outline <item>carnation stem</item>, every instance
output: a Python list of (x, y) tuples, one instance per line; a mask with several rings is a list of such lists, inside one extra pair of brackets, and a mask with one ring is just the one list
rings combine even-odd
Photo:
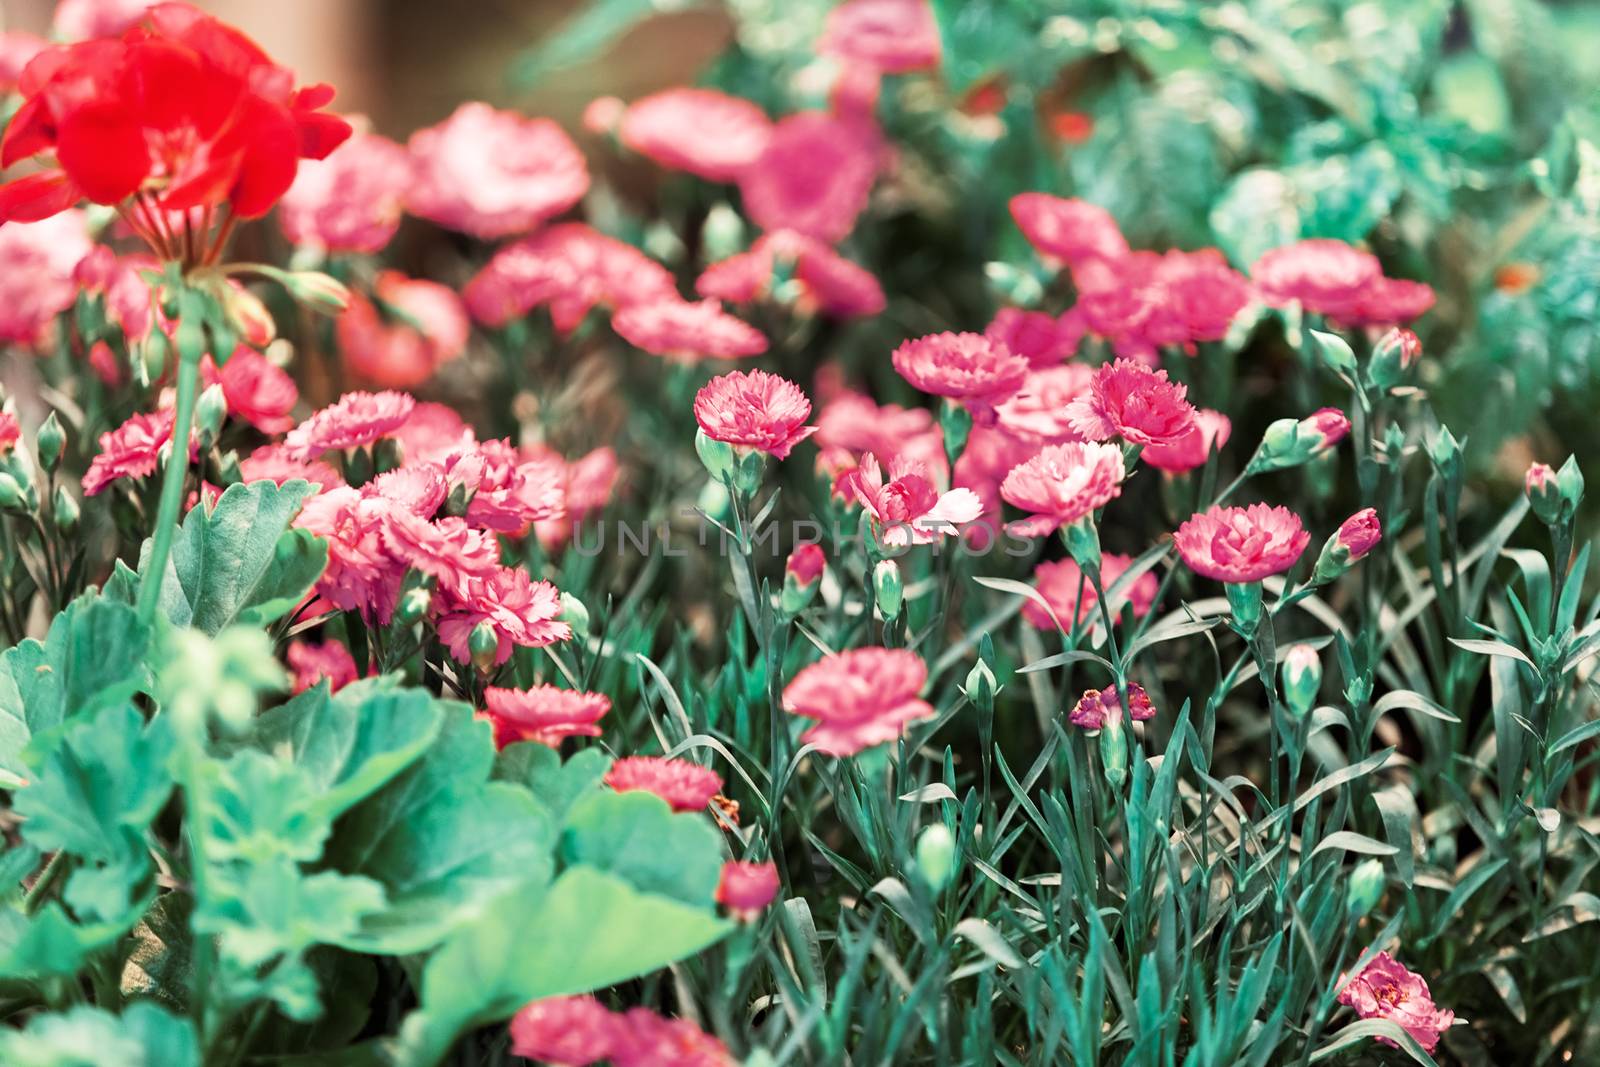
[(141, 577), (138, 598), (138, 611), (141, 621), (148, 623), (153, 620), (176, 527), (189, 463), (189, 438), (195, 404), (200, 361), (179, 357), (177, 375), (177, 398), (170, 453), (164, 475), (157, 518), (153, 533), (151, 554)]

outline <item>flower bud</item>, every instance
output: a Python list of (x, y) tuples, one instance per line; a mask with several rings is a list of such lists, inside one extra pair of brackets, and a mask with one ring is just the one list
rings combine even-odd
[(207, 387), (201, 394), (197, 402), (195, 411), (194, 434), (197, 441), (199, 450), (202, 454), (208, 451), (217, 440), (227, 413), (227, 402), (220, 382)]
[(1306, 644), (1295, 644), (1285, 652), (1280, 670), (1285, 703), (1296, 718), (1303, 718), (1314, 706), (1320, 689), (1322, 670), (1320, 659), (1316, 651)]
[(291, 297), (308, 308), (325, 314), (336, 315), (346, 310), (350, 301), (350, 292), (344, 285), (329, 275), (315, 271), (285, 272), (280, 278)]
[(40, 426), (36, 437), (37, 453), (40, 467), (47, 472), (53, 472), (59, 464), (65, 447), (65, 433), (57, 417), (56, 412), (52, 410)]
[(883, 560), (876, 565), (873, 576), (873, 582), (878, 609), (886, 621), (895, 619), (899, 614), (903, 605), (903, 584), (899, 566), (892, 560)]
[(949, 399), (941, 410), (940, 425), (947, 457), (952, 465), (962, 455), (969, 437), (973, 423), (972, 414), (957, 402)]
[(1428, 443), (1427, 450), (1431, 462), (1442, 478), (1453, 485), (1457, 484), (1460, 478), (1462, 455), (1462, 446), (1447, 427), (1441, 426), (1438, 434)]
[(1324, 408), (1303, 419), (1279, 419), (1270, 424), (1248, 468), (1252, 473), (1296, 467), (1330, 451), (1349, 434), (1350, 426), (1348, 418), (1338, 409)]
[(1070, 556), (1085, 573), (1092, 572), (1098, 573), (1102, 558), (1097, 528), (1091, 515), (1086, 515), (1063, 529), (1063, 537)]
[(756, 449), (736, 449), (736, 465), (733, 476), (734, 488), (736, 492), (746, 497), (752, 496), (759, 490), (766, 468), (766, 453)]
[(413, 625), (425, 617), (430, 608), (432, 600), (432, 592), (427, 586), (419, 585), (406, 590), (402, 595), (395, 610), (394, 617), (403, 626)]
[(929, 825), (919, 833), (915, 848), (915, 860), (917, 869), (930, 889), (937, 892), (946, 887), (955, 871), (956, 842), (949, 829), (941, 822)]
[(1312, 584), (1320, 585), (1333, 580), (1348, 571), (1353, 564), (1368, 555), (1381, 539), (1381, 524), (1374, 508), (1366, 508), (1349, 517), (1328, 540), (1321, 550), (1312, 578)]
[(236, 284), (228, 284), (223, 297), (224, 306), (234, 328), (246, 343), (256, 348), (264, 348), (276, 338), (276, 324), (265, 304), (253, 293)]
[(469, 636), (468, 645), (472, 661), (479, 671), (486, 674), (494, 667), (498, 655), (499, 637), (491, 621), (483, 620), (474, 626)]
[(590, 614), (582, 600), (569, 592), (561, 592), (559, 620), (567, 623), (575, 635), (586, 635), (590, 628)]
[(1128, 776), (1128, 746), (1119, 712), (1116, 718), (1108, 715), (1099, 735), (1099, 747), (1103, 773), (1108, 786), (1119, 791)]
[(820, 546), (814, 543), (799, 545), (788, 557), (779, 608), (785, 615), (796, 616), (808, 606), (815, 595), (819, 580), (825, 565), (825, 556)]
[(1525, 492), (1536, 516), (1547, 525), (1554, 525), (1561, 518), (1562, 500), (1556, 481), (1556, 472), (1546, 464), (1536, 462), (1529, 467), (1525, 476)]
[(733, 448), (730, 444), (709, 437), (703, 430), (698, 430), (695, 439), (695, 448), (703, 465), (714, 480), (721, 482), (729, 481), (735, 469), (737, 460)]
[(402, 446), (400, 441), (391, 437), (384, 437), (373, 443), (374, 473), (381, 474), (394, 470), (401, 466), (402, 460)]
[(1313, 330), (1309, 332), (1325, 364), (1336, 372), (1350, 378), (1355, 378), (1358, 367), (1355, 357), (1350, 345), (1343, 338), (1331, 333)]
[(1563, 515), (1569, 518), (1575, 514), (1584, 494), (1584, 481), (1574, 455), (1569, 457), (1557, 473), (1556, 482), (1563, 504)]
[(964, 691), (969, 700), (981, 709), (991, 705), (998, 688), (994, 675), (987, 662), (981, 658), (974, 663), (965, 680)]
[(65, 539), (69, 540), (75, 537), (78, 531), (81, 512), (80, 505), (64, 484), (58, 484), (55, 489), (52, 502), (52, 519), (58, 533)]
[(1370, 913), (1378, 904), (1386, 887), (1386, 877), (1382, 861), (1370, 857), (1356, 866), (1351, 874), (1346, 893), (1347, 912), (1352, 919), (1359, 919)]
[(25, 492), (20, 484), (11, 474), (0, 472), (0, 511), (13, 514), (28, 514), (31, 510), (28, 506)]
[(1379, 340), (1374, 348), (1368, 364), (1368, 376), (1373, 385), (1380, 389), (1387, 390), (1401, 383), (1423, 354), (1421, 343), (1415, 333), (1408, 329), (1397, 327), (1390, 330)]

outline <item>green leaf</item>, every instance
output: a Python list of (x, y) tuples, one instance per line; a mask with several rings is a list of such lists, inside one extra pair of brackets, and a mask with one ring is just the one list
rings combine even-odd
[(28, 770), (23, 758), (31, 740), (56, 730), (67, 718), (125, 700), (145, 685), (148, 677), (142, 665), (151, 635), (132, 607), (96, 597), (92, 592), (73, 601), (55, 618), (43, 643), (29, 638), (0, 655), (0, 788), (17, 788), (26, 781)]
[[(203, 506), (191, 509), (173, 543), (168, 570), (162, 580), (160, 604), (167, 618), (176, 626), (192, 626), (214, 636), (230, 624), (267, 625), (299, 604), (326, 567), (327, 545), (306, 531), (288, 528), (312, 490), (308, 482), (293, 479), (280, 486), (266, 481), (228, 486), (209, 513)], [(141, 573), (147, 564), (150, 545), (147, 540), (141, 558)]]
[(0, 1061), (11, 1067), (199, 1067), (200, 1055), (193, 1024), (187, 1019), (176, 1017), (152, 1002), (135, 1002), (119, 1017), (97, 1007), (80, 1006), (59, 1014), (42, 1014), (32, 1017), (23, 1029), (0, 1033)]
[(362, 680), (332, 695), (324, 682), (257, 718), (252, 739), (258, 746), (292, 761), (309, 778), (313, 793), (311, 811), (331, 819), (373, 793), (418, 759), (437, 737), (444, 716), (441, 708), (425, 690), (399, 688), (386, 681)]
[(141, 908), (133, 908), (116, 920), (82, 924), (71, 921), (58, 903), (49, 901), (30, 917), (13, 907), (0, 909), (0, 978), (35, 979), (53, 976), (73, 976), (94, 955), (114, 945), (136, 921)]
[(597, 788), (612, 762), (610, 757), (598, 747), (580, 750), (563, 763), (556, 749), (534, 742), (511, 744), (499, 753), (494, 770), (494, 778), (526, 786), (545, 813), (552, 827), (563, 827), (573, 805), (587, 793)]
[(565, 865), (586, 864), (619, 876), (641, 891), (663, 895), (693, 905), (710, 906), (721, 872), (720, 836), (709, 821), (697, 813), (673, 814), (664, 800), (644, 790), (623, 792), (597, 791), (573, 806), (561, 841), (560, 854)]
[(1369, 1019), (1352, 1023), (1329, 1037), (1310, 1057), (1310, 1062), (1319, 1062), (1362, 1041), (1382, 1037), (1392, 1042), (1404, 1051), (1415, 1061), (1428, 1067), (1437, 1067), (1436, 1063), (1400, 1025), (1387, 1019)]
[(325, 865), (345, 873), (366, 875), (385, 886), (389, 907), (366, 920), (359, 935), (344, 942), (373, 953), (420, 953), (445, 938), (456, 925), (472, 919), (512, 885), (550, 875), (555, 829), (531, 794), (520, 786), (488, 780), (495, 756), (490, 727), (463, 705), (441, 703), (442, 724), (424, 756), (344, 815), (337, 823), (324, 856)]

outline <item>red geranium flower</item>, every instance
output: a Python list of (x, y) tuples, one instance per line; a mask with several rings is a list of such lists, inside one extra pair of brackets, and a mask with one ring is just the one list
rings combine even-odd
[(18, 82), (23, 102), (0, 140), (0, 167), (40, 154), (54, 155), (57, 168), (19, 178), (0, 188), (0, 221), (30, 221), (52, 216), (82, 199), (120, 207), (128, 224), (166, 258), (210, 259), (220, 248), (188, 249), (166, 213), (199, 212), (198, 220), (209, 236), (212, 210), (226, 206), (235, 217), (264, 216), (293, 183), (300, 158), (322, 159), (349, 136), (352, 128), (343, 120), (321, 111), (334, 91), (323, 84), (295, 90), (292, 76), (239, 31), (183, 3), (160, 3), (121, 36), (50, 48), (30, 62)]

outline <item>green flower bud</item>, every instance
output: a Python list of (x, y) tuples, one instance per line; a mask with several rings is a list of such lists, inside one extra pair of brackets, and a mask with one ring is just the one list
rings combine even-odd
[(893, 560), (883, 560), (874, 568), (873, 579), (877, 607), (885, 620), (893, 620), (899, 615), (903, 605), (903, 582), (899, 567)]
[(953, 400), (946, 400), (941, 410), (940, 423), (947, 458), (953, 466), (964, 450), (968, 441), (973, 423), (972, 415), (965, 407)]
[(978, 707), (986, 707), (991, 705), (998, 690), (996, 679), (987, 662), (981, 658), (974, 663), (965, 680), (964, 691), (969, 700)]
[(1534, 463), (1527, 470), (1524, 483), (1525, 491), (1535, 515), (1546, 525), (1553, 525), (1560, 521), (1563, 503), (1555, 471), (1546, 464)]
[(1315, 704), (1320, 688), (1322, 673), (1320, 659), (1315, 650), (1305, 644), (1295, 644), (1284, 653), (1280, 669), (1285, 702), (1293, 715), (1300, 719), (1309, 713)]
[(1324, 408), (1303, 419), (1279, 419), (1269, 425), (1257, 450), (1246, 468), (1251, 474), (1299, 466), (1331, 450), (1348, 435), (1351, 427), (1348, 418), (1337, 409)]
[(478, 623), (470, 633), (468, 644), (472, 661), (479, 671), (486, 674), (495, 666), (499, 647), (499, 635), (491, 622), (485, 620)]
[(227, 402), (220, 384), (212, 384), (202, 392), (196, 404), (194, 430), (200, 452), (204, 454), (215, 444), (227, 413)]
[(583, 635), (589, 632), (591, 620), (589, 612), (583, 601), (569, 592), (561, 592), (560, 597), (561, 608), (558, 618), (569, 625), (575, 635)]
[(325, 314), (336, 315), (343, 312), (349, 306), (350, 292), (344, 285), (329, 275), (316, 271), (284, 272), (280, 279), (292, 298), (311, 309)]
[(1103, 722), (1099, 735), (1099, 747), (1103, 773), (1106, 781), (1113, 790), (1120, 790), (1126, 780), (1128, 772), (1128, 747), (1124, 732), (1122, 716), (1118, 713), (1115, 717), (1107, 715)]
[(727, 443), (710, 438), (703, 430), (698, 430), (695, 439), (695, 448), (703, 465), (714, 480), (726, 483), (732, 478), (737, 462), (733, 447)]
[(1091, 515), (1086, 515), (1064, 528), (1062, 535), (1070, 556), (1084, 572), (1099, 572), (1102, 558), (1097, 528)]
[(1353, 919), (1359, 919), (1370, 913), (1380, 900), (1386, 887), (1386, 877), (1382, 861), (1370, 857), (1356, 866), (1352, 873), (1347, 887), (1346, 902), (1348, 915)]
[(1556, 482), (1563, 504), (1563, 515), (1569, 518), (1575, 514), (1584, 494), (1584, 481), (1574, 456), (1570, 456), (1557, 473)]
[(821, 547), (813, 542), (799, 545), (788, 557), (780, 601), (780, 612), (792, 617), (800, 614), (814, 599), (825, 564), (825, 557)]
[(745, 497), (753, 496), (760, 488), (766, 468), (766, 454), (756, 449), (746, 449), (735, 452), (737, 459), (733, 477), (734, 489)]
[(1368, 364), (1368, 376), (1373, 385), (1380, 389), (1387, 390), (1401, 383), (1420, 358), (1422, 353), (1421, 342), (1411, 330), (1402, 328), (1392, 328), (1380, 339), (1374, 348)]
[(65, 433), (58, 420), (56, 412), (52, 410), (40, 426), (36, 437), (37, 453), (40, 467), (47, 472), (52, 472), (57, 469), (64, 451), (65, 441)]
[(432, 601), (432, 590), (424, 585), (420, 585), (404, 591), (395, 610), (395, 618), (404, 626), (413, 625), (426, 616)]
[(942, 822), (928, 825), (918, 835), (915, 850), (915, 861), (917, 869), (930, 889), (937, 893), (946, 886), (955, 872), (956, 841), (949, 830)]
[(1358, 365), (1351, 346), (1342, 338), (1334, 334), (1313, 330), (1309, 333), (1324, 364), (1336, 372), (1352, 379), (1356, 376)]
[(375, 472), (381, 474), (398, 468), (402, 461), (402, 447), (399, 441), (391, 437), (384, 437), (373, 444), (373, 451)]
[(13, 514), (29, 514), (31, 510), (28, 505), (25, 492), (16, 479), (9, 473), (0, 472), (0, 511)]
[(1224, 589), (1233, 618), (1232, 627), (1237, 633), (1247, 638), (1253, 635), (1258, 627), (1262, 616), (1262, 586), (1260, 582), (1224, 583)]
[(81, 510), (76, 498), (70, 493), (64, 484), (58, 484), (55, 489), (52, 502), (52, 519), (57, 532), (65, 539), (73, 539), (78, 533)]

